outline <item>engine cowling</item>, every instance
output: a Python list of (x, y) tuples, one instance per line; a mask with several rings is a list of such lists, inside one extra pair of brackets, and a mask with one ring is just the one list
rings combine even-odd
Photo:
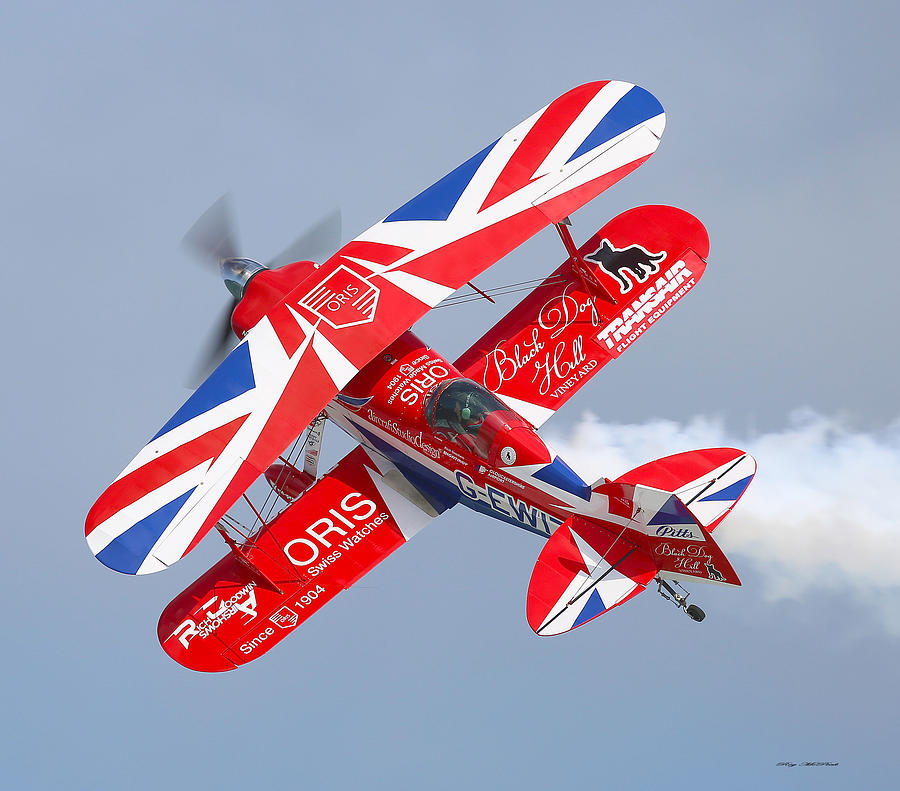
[(318, 265), (312, 261), (300, 261), (275, 269), (263, 268), (251, 276), (244, 286), (243, 295), (232, 314), (231, 321), (232, 327), (236, 335), (241, 338), (275, 305), (282, 300), (317, 269)]

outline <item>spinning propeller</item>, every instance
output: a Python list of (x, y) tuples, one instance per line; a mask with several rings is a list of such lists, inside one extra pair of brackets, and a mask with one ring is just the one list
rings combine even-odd
[(251, 259), (239, 257), (234, 220), (229, 197), (227, 193), (217, 200), (197, 221), (184, 237), (183, 242), (194, 254), (198, 261), (206, 267), (217, 269), (232, 297), (214, 324), (203, 349), (191, 371), (189, 386), (195, 388), (218, 366), (232, 348), (233, 340), (231, 317), (249, 282), (259, 272), (302, 260), (324, 261), (339, 248), (341, 240), (341, 215), (339, 210), (334, 210), (311, 226), (290, 245), (265, 265)]

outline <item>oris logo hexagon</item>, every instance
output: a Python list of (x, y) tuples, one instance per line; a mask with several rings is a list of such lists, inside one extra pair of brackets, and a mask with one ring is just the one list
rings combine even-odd
[(374, 321), (380, 290), (360, 275), (341, 264), (335, 271), (300, 300), (299, 304), (321, 318), (333, 328), (338, 329), (369, 323)]
[(269, 616), (269, 620), (282, 629), (287, 629), (295, 627), (298, 622), (298, 614), (289, 607), (286, 604), (273, 614)]

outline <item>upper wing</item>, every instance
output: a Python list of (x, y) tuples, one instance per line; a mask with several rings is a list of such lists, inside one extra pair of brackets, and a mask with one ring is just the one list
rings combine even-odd
[(539, 427), (611, 360), (617, 357), (697, 282), (704, 272), (709, 243), (703, 224), (686, 212), (668, 206), (645, 206), (629, 210), (610, 221), (579, 249), (579, 254), (592, 264), (596, 278), (617, 298), (617, 305), (586, 292), (591, 286), (581, 279), (568, 261), (562, 265), (459, 358), (454, 365), (466, 376), (484, 384), (534, 425)]
[(162, 647), (172, 658), (190, 669), (210, 672), (228, 670), (257, 658), (279, 642), (332, 598), (351, 585), (431, 521), (430, 507), (418, 494), (419, 507), (407, 498), (417, 499), (417, 494), (389, 461), (357, 447), (315, 485), (260, 532), (243, 550), (243, 557), (230, 553), (181, 593), (163, 610), (157, 633)]
[(85, 528), (93, 554), (110, 567), (126, 573), (145, 573), (163, 569), (185, 555), (359, 369), (436, 304), (542, 228), (574, 211), (645, 161), (657, 147), (666, 120), (659, 102), (642, 88), (619, 82), (596, 82), (575, 88), (545, 107), (347, 245), (263, 316), (245, 339), (140, 453), (90, 510)]

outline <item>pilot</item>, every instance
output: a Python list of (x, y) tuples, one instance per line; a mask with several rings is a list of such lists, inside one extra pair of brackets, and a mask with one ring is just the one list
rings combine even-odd
[(452, 428), (459, 433), (472, 434), (478, 434), (481, 426), (484, 420), (484, 415), (475, 412), (470, 405), (472, 394), (468, 393), (464, 400), (457, 400), (454, 404)]

